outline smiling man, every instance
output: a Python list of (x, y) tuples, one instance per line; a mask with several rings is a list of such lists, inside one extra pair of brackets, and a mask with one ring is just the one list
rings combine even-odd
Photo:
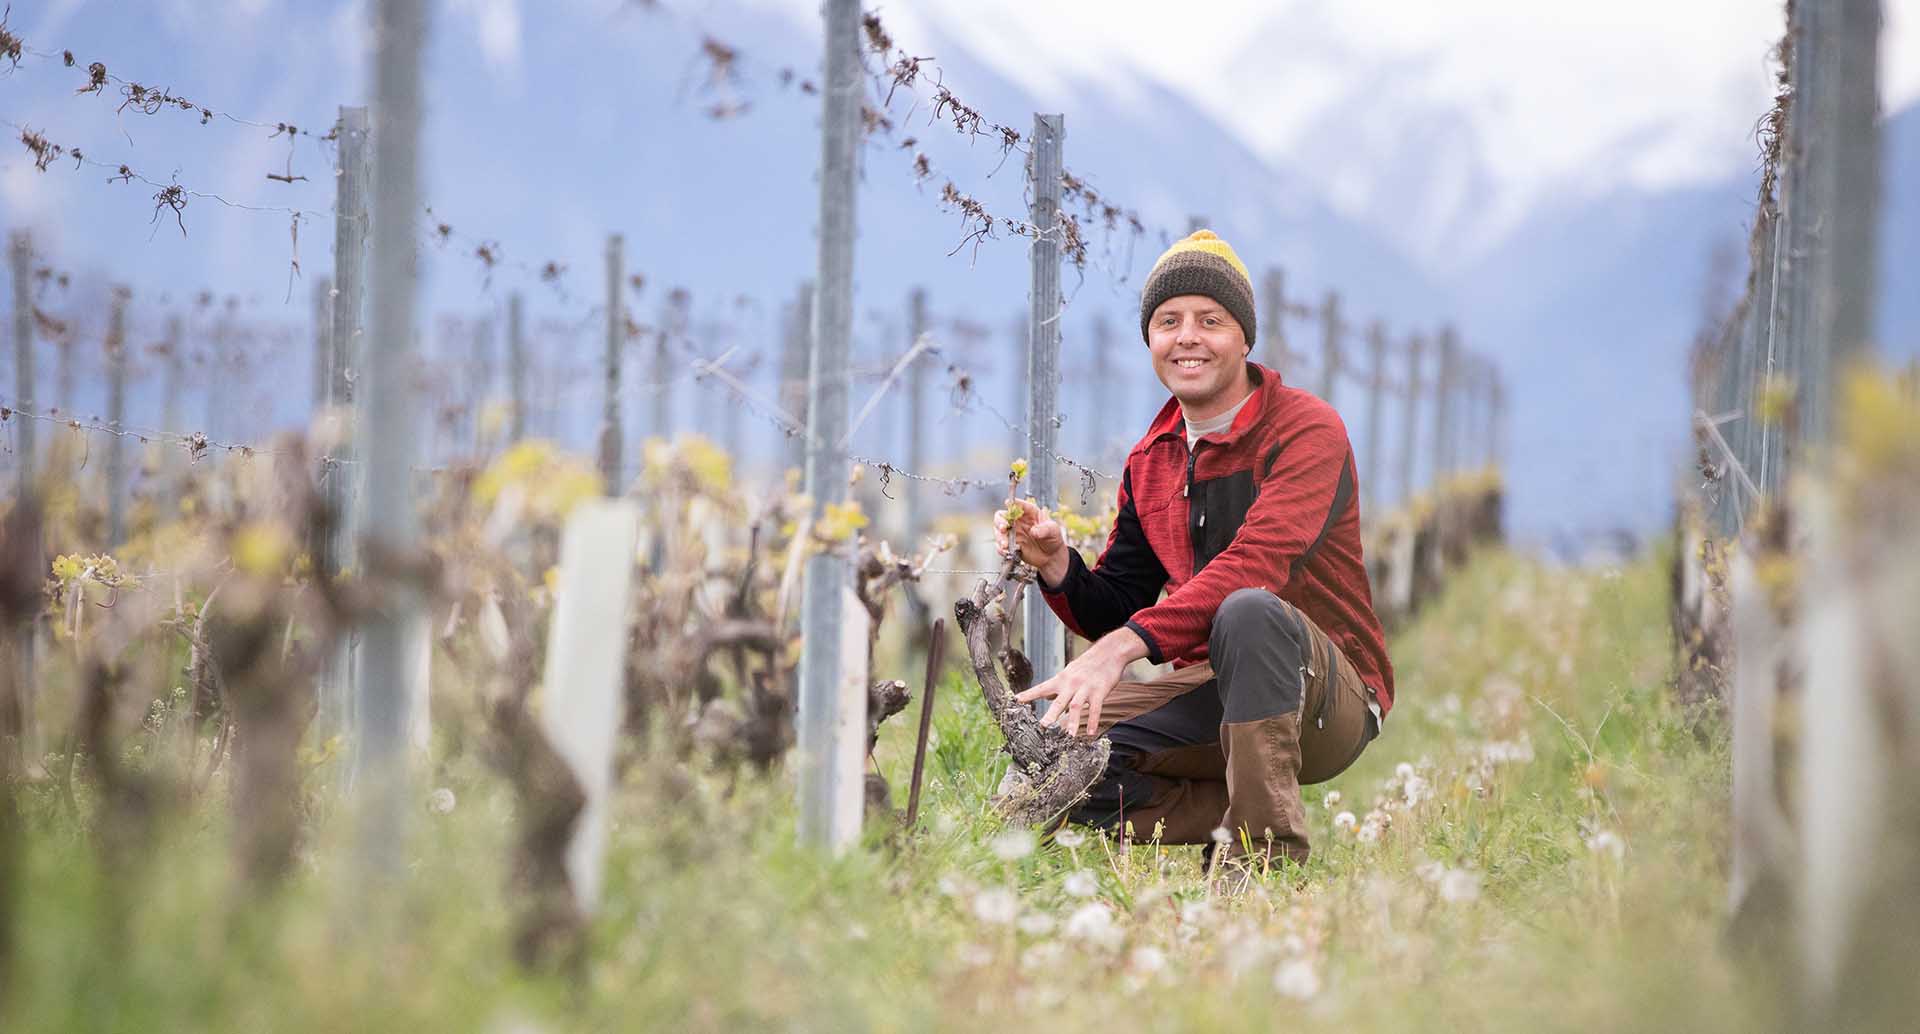
[[(996, 516), (997, 540), (1037, 569), (1048, 604), (1071, 630), (1095, 642), (1056, 676), (1020, 695), (1021, 701), (1052, 700), (1045, 721), (1084, 735), (1107, 735), (1113, 747), (1107, 772), (1070, 816), (1073, 821), (1178, 843), (1208, 843), (1223, 826), (1229, 834), (1228, 861), (1280, 856), (1304, 863), (1310, 850), (1300, 786), (1332, 778), (1349, 765), (1377, 733), (1393, 699), (1392, 673), (1362, 560), (1355, 462), (1344, 427), (1333, 407), (1249, 360), (1256, 329), (1253, 289), (1246, 268), (1227, 243), (1203, 229), (1178, 242), (1158, 259), (1143, 289), (1141, 322), (1156, 374), (1172, 395), (1128, 456), (1119, 492), (1117, 518), (1102, 556), (1091, 570), (1066, 544), (1059, 523), (1028, 506), (1014, 524)], [(1154, 681), (1122, 680), (1125, 666), (1140, 658), (1176, 666), (1172, 674)]]

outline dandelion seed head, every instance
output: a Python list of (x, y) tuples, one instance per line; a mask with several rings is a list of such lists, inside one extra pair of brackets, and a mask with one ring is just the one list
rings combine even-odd
[(1231, 842), (1231, 835), (1228, 829), (1223, 826), (1214, 828), (1210, 835), (1215, 844), (1225, 845)]
[(1315, 997), (1321, 989), (1320, 975), (1310, 959), (1295, 958), (1282, 963), (1276, 970), (1274, 977), (1274, 988), (1277, 993), (1298, 1000), (1306, 1000)]
[(457, 803), (455, 795), (451, 789), (443, 787), (436, 789), (429, 794), (427, 801), (428, 808), (431, 813), (439, 815), (446, 815), (454, 811)]
[(1470, 902), (1477, 899), (1480, 893), (1480, 876), (1472, 871), (1456, 868), (1448, 868), (1438, 882), (1439, 895), (1442, 900), (1452, 903), (1461, 903)]
[(1017, 896), (1009, 889), (996, 887), (983, 890), (972, 899), (972, 911), (975, 917), (984, 923), (995, 925), (1005, 925), (1013, 923), (1019, 912), (1019, 902)]
[(1066, 936), (1095, 947), (1110, 949), (1117, 947), (1124, 938), (1124, 932), (1115, 922), (1110, 908), (1100, 902), (1091, 902), (1081, 906), (1067, 919), (1064, 930)]
[(1210, 923), (1215, 917), (1215, 910), (1208, 901), (1202, 899), (1187, 902), (1181, 906), (1179, 913), (1180, 922), (1187, 926), (1204, 926)]
[(1069, 828), (1061, 830), (1054, 834), (1054, 840), (1059, 846), (1070, 849), (1074, 849), (1083, 845), (1086, 840), (1085, 834), (1077, 830)]
[(1022, 968), (1030, 970), (1042, 970), (1052, 967), (1065, 959), (1067, 952), (1066, 946), (1058, 941), (1043, 941), (1034, 944), (1022, 952), (1021, 959)]
[(991, 843), (992, 852), (1003, 861), (1016, 861), (1029, 855), (1034, 849), (1034, 837), (1028, 830), (1015, 829), (1005, 831), (995, 836)]
[(1063, 882), (1063, 890), (1070, 896), (1081, 898), (1092, 897), (1098, 890), (1098, 881), (1091, 871), (1081, 869), (1070, 873)]
[(1016, 924), (1020, 932), (1033, 936), (1044, 936), (1051, 933), (1057, 925), (1055, 918), (1046, 912), (1030, 911), (1021, 915)]
[(1411, 775), (1405, 780), (1402, 790), (1404, 802), (1409, 807), (1416, 806), (1422, 802), (1431, 798), (1433, 794), (1431, 782), (1418, 775)]
[(1358, 825), (1358, 819), (1352, 811), (1341, 811), (1335, 815), (1332, 821), (1335, 830), (1352, 830)]
[(1626, 846), (1623, 840), (1614, 831), (1601, 829), (1583, 838), (1588, 849), (1597, 854), (1607, 854), (1617, 860), (1623, 857)]

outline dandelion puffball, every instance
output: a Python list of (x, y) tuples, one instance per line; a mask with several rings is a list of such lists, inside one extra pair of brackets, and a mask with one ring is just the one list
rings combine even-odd
[(1034, 846), (1034, 839), (1031, 833), (1025, 830), (1007, 830), (993, 838), (991, 845), (994, 854), (1003, 861), (1016, 861), (1032, 853)]
[(972, 910), (975, 917), (984, 923), (999, 925), (1012, 924), (1018, 913), (1019, 904), (1017, 896), (1011, 891), (1005, 888), (990, 888), (977, 894), (972, 903)]
[(1281, 964), (1276, 971), (1274, 978), (1274, 989), (1281, 995), (1299, 1000), (1310, 999), (1319, 993), (1321, 985), (1319, 975), (1312, 962), (1306, 959), (1293, 959)]
[(1439, 894), (1442, 900), (1452, 903), (1462, 903), (1472, 901), (1478, 898), (1480, 891), (1480, 880), (1477, 874), (1464, 869), (1450, 868), (1439, 879)]

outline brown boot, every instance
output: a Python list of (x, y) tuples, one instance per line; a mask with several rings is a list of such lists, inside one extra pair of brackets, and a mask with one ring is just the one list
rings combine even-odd
[(1228, 859), (1251, 855), (1270, 864), (1282, 856), (1304, 866), (1310, 852), (1306, 818), (1299, 780), (1302, 758), (1300, 744), (1301, 714), (1297, 711), (1262, 719), (1221, 725), (1221, 744), (1226, 760)]

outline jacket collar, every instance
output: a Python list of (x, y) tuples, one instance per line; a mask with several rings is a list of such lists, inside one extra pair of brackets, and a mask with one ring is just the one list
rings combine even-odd
[[(1202, 440), (1230, 445), (1261, 422), (1266, 411), (1276, 403), (1282, 383), (1280, 373), (1249, 360), (1247, 364), (1249, 378), (1253, 387), (1248, 403), (1241, 408), (1230, 427), (1225, 431), (1206, 436)], [(1145, 441), (1151, 443), (1170, 435), (1185, 437), (1185, 420), (1179, 401), (1170, 397), (1152, 423)]]

